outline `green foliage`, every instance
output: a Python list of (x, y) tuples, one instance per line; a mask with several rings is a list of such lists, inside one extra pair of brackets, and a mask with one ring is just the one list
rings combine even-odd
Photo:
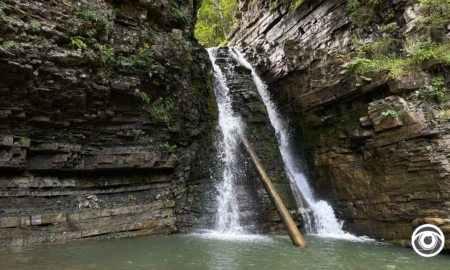
[(7, 23), (11, 23), (10, 24), (14, 23), (14, 20), (7, 17), (2, 8), (0, 8), (0, 19)]
[(305, 1), (306, 0), (278, 0), (274, 2), (273, 2), (270, 7), (269, 10), (271, 11), (275, 9), (280, 5), (284, 5), (290, 8), (292, 12), (296, 11)]
[(107, 46), (105, 45), (97, 44), (95, 45), (99, 50), (101, 59), (103, 64), (107, 64), (109, 62), (114, 60), (114, 48), (107, 48)]
[(165, 72), (165, 70), (164, 66), (163, 66), (159, 63), (157, 63), (158, 73), (160, 76), (163, 76)]
[[(368, 25), (371, 18), (375, 16), (376, 6), (383, 2), (383, 0), (347, 0), (347, 8), (349, 13), (349, 17), (352, 23), (353, 23), (353, 27), (359, 31), (363, 30), (363, 27)], [(387, 16), (392, 18), (392, 14)]]
[(47, 65), (54, 65), (54, 63), (50, 61), (45, 61), (44, 64)]
[(91, 38), (92, 38), (96, 35), (97, 31), (96, 29), (92, 28), (93, 29), (89, 29), (86, 33), (87, 36)]
[(85, 50), (87, 47), (87, 46), (83, 41), (84, 38), (79, 36), (75, 36), (77, 37), (71, 37), (71, 43), (72, 45), (76, 45), (79, 49)]
[(19, 50), (20, 52), (24, 53), (25, 51), (21, 44), (14, 41), (7, 41), (3, 43), (4, 48), (8, 50), (13, 49)]
[(136, 135), (138, 136), (139, 135), (143, 132), (142, 131), (141, 129), (133, 129), (132, 132)]
[(145, 43), (144, 43), (143, 47), (139, 47), (138, 63), (143, 66), (151, 66), (153, 63), (154, 62), (153, 55), (150, 51), (150, 47), (149, 44)]
[(384, 116), (392, 116), (390, 117), (394, 118), (398, 117), (398, 113), (394, 110), (387, 110), (386, 112), (382, 112), (381, 115)]
[(128, 68), (132, 71), (136, 70), (134, 68), (134, 67), (137, 62), (138, 62), (137, 57), (136, 55), (132, 55), (128, 57), (124, 57), (123, 55), (120, 55), (117, 60), (117, 64), (123, 67)]
[(109, 115), (113, 115), (114, 113), (110, 110), (106, 110), (106, 114)]
[(21, 145), (23, 145), (25, 142), (25, 137), (22, 137), (20, 138), (18, 143)]
[(82, 12), (82, 15), (85, 20), (91, 21), (98, 20), (98, 16), (97, 12), (89, 10), (86, 10)]
[(389, 70), (389, 75), (391, 78), (395, 78), (399, 76), (404, 76), (409, 74), (413, 74), (420, 69), (420, 65), (432, 60), (436, 60), (450, 64), (450, 44), (438, 44), (429, 40), (424, 42), (409, 42), (409, 43), (405, 50), (405, 55), (389, 55), (375, 52), (359, 48), (357, 50), (359, 56), (341, 66), (345, 69), (340, 74), (362, 74), (373, 71)]
[(350, 73), (354, 73), (359, 74), (363, 72), (373, 64), (373, 61), (368, 59), (362, 58), (357, 58), (353, 60), (342, 65), (342, 67), (345, 69), (340, 73), (343, 74)]
[(429, 100), (433, 100), (438, 103), (441, 103), (445, 101), (445, 97), (444, 93), (440, 91), (442, 87), (444, 84), (444, 78), (440, 76), (439, 77), (435, 77), (432, 81), (432, 85), (431, 86), (427, 86), (419, 91), (419, 97), (423, 99)]
[(297, 1), (293, 1), (292, 4), (292, 10), (294, 10), (294, 11), (298, 9), (305, 1), (306, 0), (295, 0)]
[(382, 25), (380, 29), (381, 32), (387, 33), (391, 34), (398, 30), (399, 28), (398, 24), (395, 22), (385, 25)]
[(170, 149), (176, 150), (175, 149), (178, 147), (175, 145), (169, 146), (171, 145), (167, 142), (165, 143), (160, 145), (161, 148)]
[(34, 32), (38, 32), (40, 29), (40, 25), (37, 21), (33, 20), (32, 20), (30, 24), (31, 24), (32, 30)]
[(321, 120), (321, 122), (324, 122), (328, 120), (333, 118), (333, 115), (326, 115), (328, 116), (324, 116)]
[(37, 70), (36, 69), (33, 73), (35, 77), (36, 75), (36, 78), (39, 74), (39, 71)]
[(235, 15), (237, 10), (238, 5), (236, 0), (203, 0), (200, 8), (198, 11), (198, 20), (196, 24), (195, 35), (199, 42), (207, 47), (215, 47), (227, 40), (226, 37), (233, 29), (236, 23)]
[(333, 49), (329, 51), (328, 50), (327, 55), (328, 55), (335, 59), (338, 58), (343, 58), (341, 57), (345, 56), (340, 53), (339, 52), (338, 50), (334, 49)]
[(427, 9), (427, 16), (423, 19), (419, 22), (434, 28), (445, 28), (450, 22), (450, 0), (417, 0), (422, 3), (423, 7)]
[(19, 67), (29, 69), (33, 69), (33, 67), (31, 65), (27, 64), (23, 65), (22, 65)]
[(163, 97), (159, 97), (156, 101), (152, 103), (152, 107), (153, 107), (156, 113), (158, 119), (167, 122), (169, 119), (169, 110), (174, 106), (174, 102), (170, 98), (166, 99), (161, 98)]
[(151, 100), (145, 92), (141, 92), (140, 94), (142, 99), (144, 99), (142, 100), (148, 103), (150, 103)]
[(269, 9), (271, 11), (275, 10), (278, 6), (279, 6), (278, 1), (274, 1), (271, 5)]
[(169, 18), (174, 21), (178, 22), (182, 24), (189, 24), (191, 20), (182, 12), (179, 10), (177, 6), (178, 6), (177, 2), (173, 0), (170, 0), (169, 14)]
[(105, 25), (105, 27), (104, 27), (106, 35), (108, 36), (112, 33), (114, 32), (114, 28), (107, 18), (104, 16), (103, 16), (100, 18), (101, 20)]
[(407, 56), (411, 58), (415, 63), (420, 64), (425, 62), (429, 60), (433, 60), (439, 58), (440, 53), (438, 48), (438, 44), (437, 44), (433, 42), (431, 42), (430, 38), (428, 41), (411, 43), (411, 47), (407, 48)]

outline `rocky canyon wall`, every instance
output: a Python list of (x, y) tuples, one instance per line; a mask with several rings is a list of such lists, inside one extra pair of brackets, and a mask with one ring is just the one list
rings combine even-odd
[[(425, 223), (439, 225), (450, 239), (450, 193), (448, 85), (450, 81), (448, 48), (450, 27), (431, 27), (425, 23), (433, 11), (416, 1), (319, 1), (246, 1), (240, 2), (237, 26), (228, 38), (228, 44), (240, 50), (258, 71), (297, 133), (298, 150), (311, 159), (313, 164), (304, 168), (320, 197), (332, 202), (339, 218), (344, 220), (347, 228), (354, 233), (388, 241), (399, 245), (410, 246), (410, 238), (415, 227)], [(450, 240), (446, 240), (446, 249), (450, 249)], [(435, 54), (426, 56), (427, 50)]]
[(212, 84), (212, 72), (207, 52), (192, 37), (199, 1), (104, 0), (55, 0), (47, 1), (5, 0), (0, 3), (0, 239), (0, 245), (25, 245), (85, 238), (103, 238), (172, 233), (195, 225), (200, 214), (201, 189), (212, 187), (199, 184), (207, 180), (192, 169), (199, 167), (198, 153), (209, 147), (217, 112)]
[[(214, 141), (217, 137), (217, 111), (210, 60), (206, 51), (192, 36), (200, 0), (50, 0), (46, 1), (4, 0), (0, 5), (0, 245), (18, 246), (83, 239), (96, 239), (185, 232), (214, 226), (217, 209), (217, 193), (214, 175), (217, 157)], [(248, 134), (273, 175), (277, 187), (290, 208), (295, 211), (295, 203), (285, 175), (274, 135), (253, 84), (246, 92), (239, 88), (235, 94), (241, 115), (249, 118)], [(239, 204), (246, 226), (254, 224), (253, 230), (277, 233), (284, 230), (281, 222), (248, 161), (246, 177), (239, 180), (239, 191), (251, 193), (253, 197), (241, 196)], [(252, 84), (250, 72), (241, 66), (243, 76), (236, 79), (236, 83)]]

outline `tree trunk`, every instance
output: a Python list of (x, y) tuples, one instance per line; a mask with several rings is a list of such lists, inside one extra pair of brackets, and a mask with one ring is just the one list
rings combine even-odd
[(222, 24), (222, 28), (226, 41), (227, 39), (228, 34), (226, 22), (224, 18), (222, 7), (222, 0), (214, 0), (214, 3), (218, 9)]

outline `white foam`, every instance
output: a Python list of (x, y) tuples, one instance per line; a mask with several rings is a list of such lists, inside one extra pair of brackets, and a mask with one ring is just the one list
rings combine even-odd
[(255, 242), (273, 242), (274, 240), (269, 236), (254, 234), (232, 233), (224, 233), (217, 231), (210, 230), (206, 230), (202, 232), (189, 234), (190, 235), (205, 239), (211, 239), (224, 241)]
[(355, 242), (373, 243), (377, 242), (377, 241), (366, 236), (360, 236), (360, 237), (353, 235), (349, 233), (344, 232), (343, 234), (310, 234), (310, 236), (314, 236), (322, 238), (330, 238), (334, 239), (350, 241)]

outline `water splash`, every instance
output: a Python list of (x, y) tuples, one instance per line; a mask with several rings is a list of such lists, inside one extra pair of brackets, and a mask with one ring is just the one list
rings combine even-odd
[(286, 171), (289, 178), (299, 208), (299, 212), (302, 214), (308, 234), (317, 234), (317, 235), (356, 240), (357, 237), (343, 231), (342, 227), (343, 223), (338, 220), (331, 206), (325, 201), (316, 199), (312, 190), (305, 176), (302, 172), (302, 164), (294, 159), (291, 142), (292, 144), (291, 132), (286, 121), (283, 120), (269, 94), (267, 87), (261, 80), (252, 66), (239, 52), (233, 49), (232, 53), (236, 60), (251, 70), (254, 81), (267, 109), (270, 121), (274, 128), (278, 139), (280, 151), (284, 162)]
[(231, 105), (230, 90), (227, 85), (227, 81), (220, 68), (216, 63), (217, 52), (217, 48), (210, 48), (208, 51), (213, 67), (214, 73), (214, 87), (219, 113), (219, 128), (222, 137), (216, 140), (216, 145), (218, 152), (218, 159), (222, 166), (221, 181), (218, 181), (216, 186), (218, 193), (218, 199), (217, 197), (218, 206), (216, 218), (216, 232), (225, 235), (237, 235), (245, 232), (240, 222), (240, 216), (236, 194), (235, 180), (243, 173), (238, 169), (240, 168), (237, 157), (238, 146), (241, 140), (238, 135), (243, 128), (243, 123), (240, 117), (234, 114)]

